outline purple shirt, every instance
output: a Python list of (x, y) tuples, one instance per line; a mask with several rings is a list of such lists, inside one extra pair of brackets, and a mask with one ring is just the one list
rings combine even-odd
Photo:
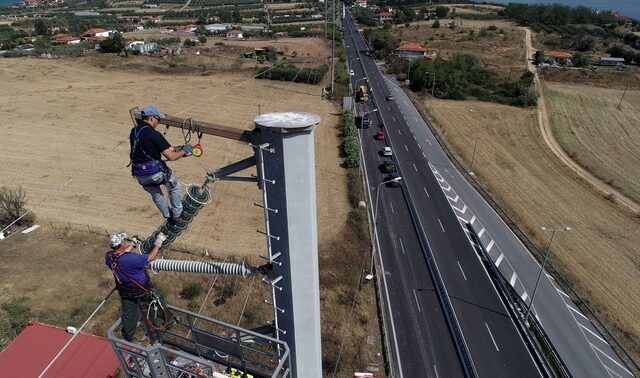
[[(118, 258), (118, 272), (116, 272), (118, 280), (123, 284), (129, 287), (139, 287), (131, 281), (130, 277), (144, 287), (147, 283), (147, 277), (145, 273), (145, 268), (148, 262), (148, 255), (146, 254), (131, 253), (125, 252)], [(111, 269), (112, 260), (117, 255), (111, 251), (110, 251), (105, 254), (105, 264)]]

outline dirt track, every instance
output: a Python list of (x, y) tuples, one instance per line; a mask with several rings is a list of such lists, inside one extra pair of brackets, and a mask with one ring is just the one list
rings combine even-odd
[(535, 74), (535, 83), (539, 93), (538, 110), (537, 115), (541, 134), (545, 142), (551, 151), (567, 166), (579, 176), (605, 195), (612, 195), (614, 201), (624, 206), (635, 213), (640, 213), (640, 204), (625, 195), (615, 188), (599, 179), (585, 169), (571, 158), (558, 143), (554, 136), (550, 126), (549, 118), (544, 90), (535, 67), (532, 60), (534, 52), (531, 42), (531, 30), (525, 27), (525, 41), (527, 52), (527, 63), (529, 70)]

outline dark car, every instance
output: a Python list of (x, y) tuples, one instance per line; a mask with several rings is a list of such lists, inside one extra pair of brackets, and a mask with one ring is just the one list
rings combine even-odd
[(393, 173), (397, 171), (395, 164), (392, 160), (384, 160), (382, 164), (380, 166), (380, 170), (384, 173)]
[[(385, 177), (384, 181), (386, 181), (386, 185), (390, 187), (399, 187), (401, 184), (400, 179), (399, 181), (400, 176), (396, 173), (392, 173)], [(392, 181), (392, 180), (396, 180), (397, 181)]]
[(393, 94), (389, 94), (385, 96), (385, 99), (389, 101), (394, 101), (395, 99), (394, 95)]

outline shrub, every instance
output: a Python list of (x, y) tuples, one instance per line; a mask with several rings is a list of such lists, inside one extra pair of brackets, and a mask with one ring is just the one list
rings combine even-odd
[(497, 26), (493, 25), (491, 25), (486, 29), (490, 31), (495, 31), (497, 30)]
[(114, 33), (113, 35), (107, 38), (100, 42), (100, 48), (101, 52), (106, 53), (119, 53), (124, 50), (125, 46), (125, 41), (121, 33)]
[(35, 315), (27, 298), (23, 297), (2, 304), (0, 307), (0, 349), (2, 349), (24, 329), (30, 319)]
[[(26, 192), (20, 187), (16, 189), (12, 189), (5, 186), (0, 188), (0, 225), (5, 226), (11, 223), (25, 213), (26, 199)], [(19, 220), (17, 221), (15, 225), (20, 226), (31, 226), (35, 220), (35, 215), (32, 213), (24, 216)]]
[(180, 291), (180, 296), (185, 299), (187, 300), (191, 300), (199, 296), (202, 291), (202, 287), (200, 283), (196, 282), (192, 282), (188, 284)]
[(433, 24), (432, 23), (432, 28), (439, 28), (441, 26), (439, 20), (435, 20)]

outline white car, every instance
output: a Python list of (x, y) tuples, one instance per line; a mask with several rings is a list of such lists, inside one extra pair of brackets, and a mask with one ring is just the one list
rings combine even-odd
[(382, 155), (383, 156), (392, 156), (392, 151), (390, 147), (383, 147), (380, 151), (380, 152)]
[(352, 68), (350, 71), (349, 70), (351, 76), (354, 76), (354, 72)]

